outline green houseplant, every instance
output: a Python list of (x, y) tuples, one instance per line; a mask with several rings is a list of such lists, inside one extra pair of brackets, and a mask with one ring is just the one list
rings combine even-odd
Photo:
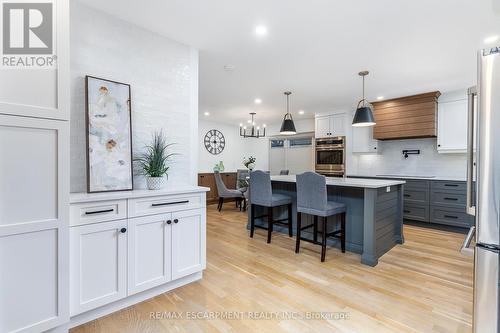
[(146, 178), (148, 189), (153, 190), (158, 190), (163, 187), (166, 179), (168, 179), (168, 173), (170, 166), (168, 165), (172, 157), (176, 153), (169, 153), (169, 149), (174, 143), (168, 143), (166, 138), (162, 131), (153, 133), (152, 142), (144, 147), (144, 152), (134, 159), (137, 162), (140, 174), (144, 175)]

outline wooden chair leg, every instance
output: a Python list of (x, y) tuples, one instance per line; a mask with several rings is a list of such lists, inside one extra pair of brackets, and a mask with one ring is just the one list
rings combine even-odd
[(293, 237), (292, 222), (292, 204), (288, 204), (288, 229), (289, 237)]
[(341, 214), (341, 249), (342, 253), (345, 253), (345, 240), (346, 222), (346, 214), (345, 212)]
[(323, 262), (325, 261), (326, 251), (326, 237), (327, 217), (322, 217), (322, 243), (321, 258), (321, 262)]
[(256, 205), (252, 204), (250, 206), (251, 211), (250, 212), (250, 236), (252, 239), (254, 235), (255, 223), (255, 206)]
[(313, 239), (316, 243), (317, 241), (318, 225), (318, 218), (315, 214), (314, 218), (313, 231)]
[(297, 212), (297, 216), (296, 235), (296, 244), (295, 253), (299, 253), (300, 246), (301, 230), (301, 213), (299, 212)]
[(271, 238), (273, 230), (273, 209), (272, 207), (268, 207), (268, 228), (267, 243), (271, 243)]

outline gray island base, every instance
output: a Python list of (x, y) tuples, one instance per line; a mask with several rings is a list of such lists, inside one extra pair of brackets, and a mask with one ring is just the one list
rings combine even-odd
[[(346, 218), (346, 250), (354, 253), (361, 254), (361, 263), (371, 266), (376, 266), (380, 257), (396, 245), (404, 243), (403, 228), (403, 187), (405, 182), (400, 180), (341, 178), (327, 178), (327, 184), (328, 200), (344, 203), (347, 207)], [(293, 197), (292, 206), (293, 233), (296, 234), (296, 182), (294, 174), (287, 176), (271, 176), (273, 192), (287, 195)], [(273, 213), (275, 219), (285, 218), (287, 214), (286, 207), (276, 207)], [(307, 225), (314, 222), (312, 216), (303, 215), (302, 226)], [(255, 212), (256, 216), (261, 216), (266, 214), (265, 208), (257, 206)], [(329, 223), (329, 228), (338, 229), (339, 217), (335, 216), (328, 218), (338, 220), (334, 223)], [(340, 247), (339, 239), (329, 238), (328, 245)], [(275, 225), (273, 231), (288, 233), (287, 228), (283, 226)], [(256, 220), (256, 225), (267, 226), (267, 221), (265, 217)], [(303, 230), (303, 236), (312, 238), (312, 229)], [(250, 222), (251, 209), (248, 209), (248, 221)], [(321, 224), (317, 227), (321, 230)]]

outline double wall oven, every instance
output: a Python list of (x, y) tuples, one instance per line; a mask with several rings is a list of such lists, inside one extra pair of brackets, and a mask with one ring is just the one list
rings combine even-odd
[(345, 173), (345, 136), (339, 136), (337, 137), (333, 137), (318, 139), (316, 139), (315, 146), (315, 171), (320, 174), (330, 177), (343, 177)]

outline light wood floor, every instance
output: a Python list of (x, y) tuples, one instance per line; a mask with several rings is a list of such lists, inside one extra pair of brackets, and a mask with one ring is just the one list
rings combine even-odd
[[(470, 332), (472, 307), (472, 258), (460, 255), (458, 250), (465, 235), (405, 225), (406, 244), (397, 246), (383, 256), (375, 269), (361, 264), (359, 255), (349, 253), (343, 254), (337, 249), (328, 248), (326, 263), (320, 263), (318, 246), (304, 243), (299, 255), (294, 254), (294, 240), (285, 235), (274, 233), (271, 245), (265, 244), (265, 230), (257, 230), (254, 239), (250, 239), (245, 228), (246, 214), (236, 210), (231, 204), (226, 204), (221, 214), (212, 205), (208, 209), (207, 242), (207, 269), (202, 280), (76, 328), (71, 333), (98, 332), (103, 333), (152, 332), (370, 332)], [(214, 316), (224, 311), (251, 312), (254, 319), (186, 319), (186, 312), (207, 311)], [(308, 312), (325, 312), (327, 317), (333, 312), (347, 313), (348, 319), (299, 319)], [(183, 319), (149, 319), (152, 311), (176, 311), (183, 315)], [(264, 315), (268, 316), (281, 315), (279, 319), (263, 319)]]

